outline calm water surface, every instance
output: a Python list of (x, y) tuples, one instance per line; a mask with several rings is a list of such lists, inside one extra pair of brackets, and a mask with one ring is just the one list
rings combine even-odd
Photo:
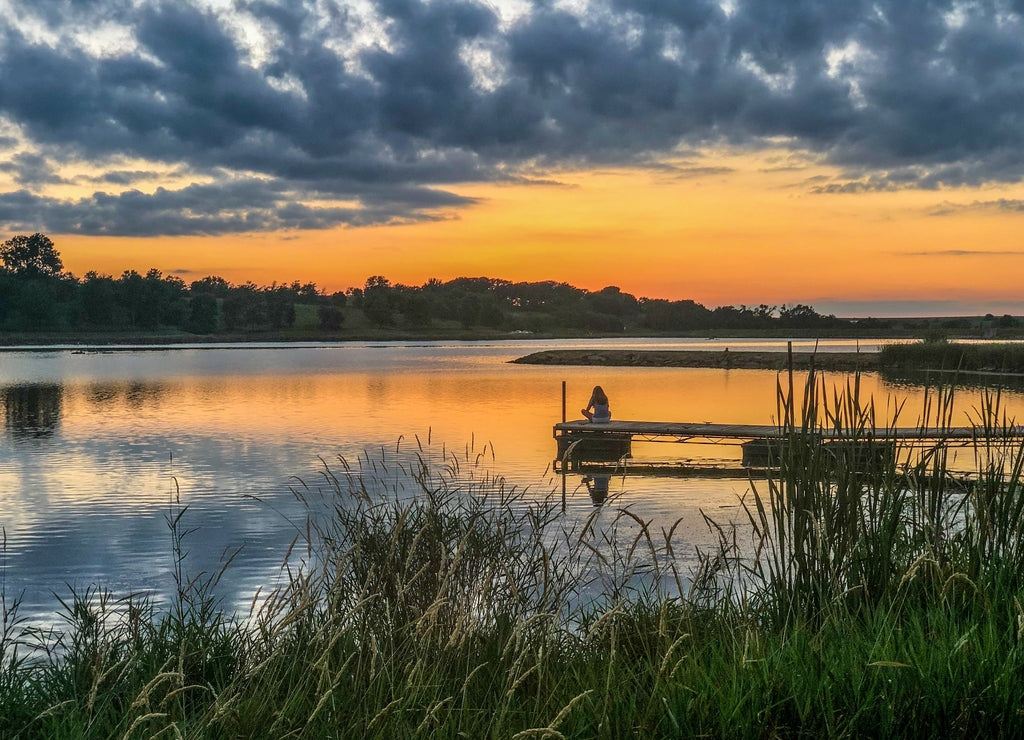
[[(548, 367), (509, 364), (509, 360), (541, 349), (573, 347), (785, 350), (786, 340), (606, 340), (328, 344), (283, 347), (267, 345), (88, 351), (72, 348), (0, 353), (0, 402), (5, 408), (0, 458), (0, 522), (7, 537), (0, 570), (8, 596), (24, 595), (23, 615), (51, 622), (60, 596), (96, 583), (120, 594), (146, 590), (159, 598), (173, 590), (171, 540), (165, 518), (175, 493), (188, 508), (185, 525), (198, 530), (187, 539), (189, 571), (217, 571), (224, 553), (242, 547), (221, 589), (226, 604), (246, 604), (257, 587), (276, 584), (282, 559), (305, 515), (291, 489), (321, 485), (324, 462), (339, 468), (338, 455), (353, 462), (362, 452), (423, 444), (435, 452), (454, 450), (537, 497), (561, 488), (561, 480), (549, 471), (554, 452), (551, 426), (561, 418), (561, 382), (568, 383), (570, 418), (575, 418), (596, 382), (608, 392), (616, 419), (775, 423), (777, 373), (770, 371), (699, 369)], [(611, 479), (612, 502), (600, 514), (610, 522), (621, 505), (660, 528), (682, 518), (677, 550), (685, 562), (694, 562), (693, 546), (712, 544), (700, 510), (724, 522), (738, 515), (738, 500), (750, 487), (746, 480), (650, 477), (626, 474)], [(924, 390), (911, 385), (895, 386), (870, 373), (862, 378), (863, 390), (882, 406), (905, 398), (904, 421), (915, 422)], [(637, 460), (700, 457), (738, 458), (738, 449), (638, 443), (633, 451)], [(579, 475), (567, 478), (569, 518), (588, 516), (594, 506)], [(820, 342), (818, 351), (878, 351), (878, 340)], [(979, 393), (962, 392), (955, 423), (966, 423)], [(1003, 397), (1009, 411), (1024, 418), (1024, 395), (1013, 391)], [(813, 349), (814, 341), (794, 341), (796, 351)]]

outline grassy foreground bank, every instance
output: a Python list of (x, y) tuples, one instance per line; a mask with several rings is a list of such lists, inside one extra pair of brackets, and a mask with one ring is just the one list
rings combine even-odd
[[(843, 429), (852, 443), (874, 424), (872, 407), (861, 405), (856, 379), (840, 390), (825, 389), (812, 376), (801, 408), (780, 388), (779, 418), (788, 420), (778, 477), (754, 484), (744, 501), (746, 521), (737, 528), (718, 527), (720, 547), (704, 555), (696, 574), (677, 570), (675, 530), (655, 531), (628, 509), (596, 509), (589, 518), (566, 518), (555, 500), (511, 489), (476, 466), (487, 451), (435, 456), (418, 448), (381, 451), (325, 469), (322, 482), (296, 487), (312, 511), (308, 532), (293, 549), (287, 585), (255, 601), (251, 613), (237, 619), (219, 610), (206, 583), (186, 580), (187, 510), (170, 515), (179, 594), (166, 610), (141, 597), (117, 599), (98, 590), (70, 596), (62, 603), (67, 627), (59, 634), (40, 634), (19, 620), (16, 606), (5, 593), (0, 653), (0, 738), (465, 737), (518, 738), (725, 737), (1014, 737), (1024, 733), (1024, 455), (1019, 442), (1001, 435), (998, 395), (979, 401), (977, 479), (968, 492), (949, 484), (946, 448), (929, 451), (904, 469), (894, 457), (855, 461), (816, 442), (818, 425)], [(922, 422), (948, 425), (952, 399), (946, 391), (930, 394)]]

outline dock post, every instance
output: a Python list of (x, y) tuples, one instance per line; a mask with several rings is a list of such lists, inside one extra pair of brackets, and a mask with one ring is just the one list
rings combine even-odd
[(788, 388), (789, 393), (786, 411), (786, 428), (788, 429), (795, 425), (795, 402), (793, 397), (794, 385), (793, 373), (794, 375), (793, 360), (792, 341), (787, 341)]
[[(565, 513), (567, 508), (567, 488), (566, 467), (564, 459), (562, 465), (561, 477), (562, 491), (562, 512)], [(567, 407), (567, 385), (565, 379), (561, 383), (561, 400), (562, 422), (565, 423), (567, 419), (566, 409)]]

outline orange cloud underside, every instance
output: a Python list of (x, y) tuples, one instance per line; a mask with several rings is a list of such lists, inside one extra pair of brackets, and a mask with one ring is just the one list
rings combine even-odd
[(447, 214), (445, 220), (399, 226), (337, 229), (328, 231), (147, 239), (62, 236), (56, 240), (68, 269), (80, 275), (89, 270), (117, 274), (123, 270), (155, 267), (191, 280), (215, 273), (233, 282), (312, 281), (331, 291), (362, 285), (367, 276), (381, 274), (395, 283), (418, 285), (433, 277), (486, 276), (518, 281), (557, 280), (594, 290), (613, 284), (639, 296), (693, 299), (708, 305), (879, 299), (1020, 299), (1019, 276), (1024, 274), (1024, 248), (1020, 236), (1024, 214), (969, 207), (943, 215), (930, 215), (937, 209), (1024, 198), (1024, 188), (852, 194), (813, 194), (810, 177), (835, 174), (815, 167), (772, 170), (769, 157), (724, 154), (713, 159), (718, 172), (657, 169), (544, 174), (557, 185), (463, 185), (450, 190), (481, 200), (476, 206)]

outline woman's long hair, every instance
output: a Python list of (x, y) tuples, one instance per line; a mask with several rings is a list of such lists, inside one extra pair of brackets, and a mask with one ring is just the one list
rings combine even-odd
[(608, 405), (608, 397), (599, 385), (594, 387), (592, 395), (592, 403), (603, 405)]

